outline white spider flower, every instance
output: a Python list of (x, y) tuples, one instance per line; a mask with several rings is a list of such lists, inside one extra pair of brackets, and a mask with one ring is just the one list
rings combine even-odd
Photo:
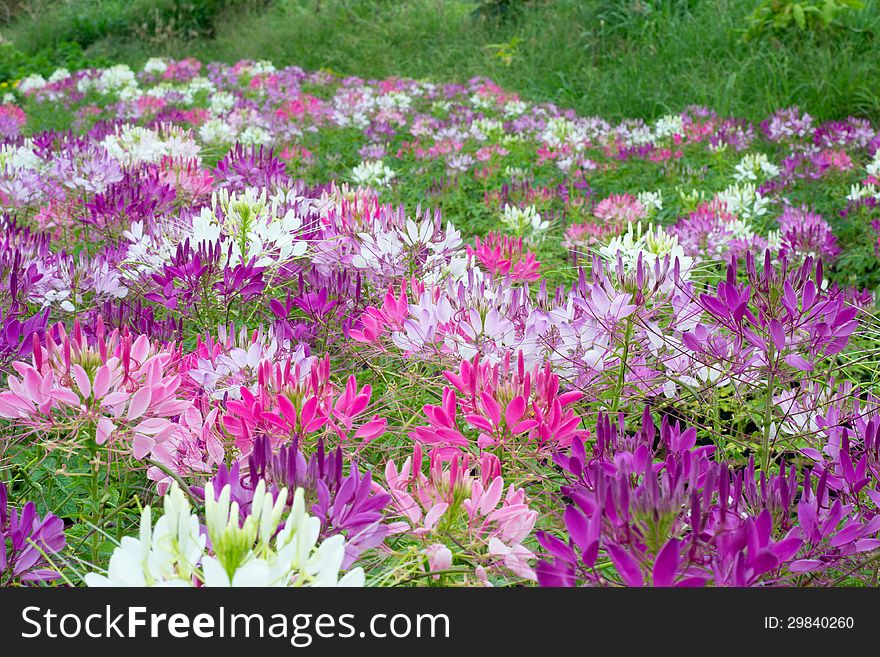
[(761, 153), (749, 153), (744, 156), (736, 166), (734, 177), (737, 182), (756, 181), (761, 181), (778, 176), (780, 172), (779, 167), (771, 162), (765, 154)]
[(162, 58), (152, 57), (144, 64), (143, 71), (147, 73), (162, 75), (167, 70), (168, 66), (167, 62)]
[(354, 183), (359, 185), (375, 187), (384, 187), (389, 186), (396, 175), (392, 169), (379, 160), (362, 162), (352, 170), (351, 176)]
[(43, 88), (47, 83), (46, 79), (41, 75), (37, 74), (32, 74), (20, 80), (16, 88), (21, 93), (25, 95)]
[(235, 143), (237, 132), (231, 125), (219, 118), (214, 118), (208, 120), (199, 127), (199, 138), (208, 145), (229, 144)]
[(662, 190), (655, 191), (645, 191), (641, 192), (637, 195), (637, 199), (642, 206), (648, 210), (649, 214), (655, 214), (663, 209), (663, 203)]
[(60, 67), (53, 72), (48, 79), (48, 83), (53, 83), (61, 81), (70, 78), (70, 71), (66, 68)]
[[(318, 544), (320, 521), (306, 512), (303, 491), (300, 487), (294, 494), (290, 511), (287, 511), (288, 491), (284, 488), (274, 498), (261, 479), (255, 490), (250, 512), (242, 523), (238, 503), (231, 500), (231, 488), (227, 484), (217, 495), (211, 482), (205, 486), (205, 521), (207, 536), (200, 531), (199, 518), (192, 512), (189, 502), (175, 483), (164, 497), (164, 514), (153, 527), (150, 507), (142, 511), (139, 537), (124, 537), (114, 551), (106, 574), (90, 573), (85, 576), (87, 586), (193, 586), (198, 582), (205, 586), (364, 586), (364, 574), (361, 568), (354, 569), (340, 578), (340, 570), (345, 554), (345, 538), (339, 534)], [(207, 537), (211, 539), (211, 554), (206, 549)]]
[(238, 264), (254, 260), (256, 265), (263, 267), (303, 256), (307, 249), (307, 243), (298, 237), (303, 222), (294, 210), (288, 210), (282, 214), (281, 204), (287, 199), (282, 192), (268, 198), (266, 189), (259, 190), (250, 188), (241, 193), (231, 193), (224, 188), (212, 195), (212, 209), (204, 208), (193, 222), (193, 240), (196, 244), (203, 243), (209, 244), (218, 241), (221, 235), (225, 235), (231, 239), (231, 253), (226, 264)]
[(145, 507), (141, 515), (139, 537), (124, 537), (111, 556), (107, 574), (90, 573), (85, 576), (86, 585), (92, 587), (145, 586), (191, 586), (193, 575), (204, 553), (206, 537), (200, 533), (198, 517), (191, 513), (189, 502), (179, 488), (175, 484), (163, 498), (165, 514), (152, 526), (150, 507)]
[(726, 208), (729, 212), (747, 220), (759, 217), (767, 213), (769, 204), (769, 200), (760, 194), (753, 183), (739, 184), (730, 186), (716, 195), (717, 199), (725, 204)]
[(185, 159), (198, 159), (201, 150), (188, 132), (178, 127), (167, 125), (162, 125), (158, 131), (138, 126), (126, 125), (117, 129), (115, 133), (104, 138), (101, 144), (111, 156), (125, 164), (131, 165), (144, 162), (156, 163), (166, 156)]
[(501, 222), (510, 229), (518, 236), (524, 236), (528, 234), (534, 236), (547, 230), (549, 223), (546, 219), (544, 221), (533, 204), (522, 209), (517, 206), (505, 205), (502, 213)]
[(664, 138), (671, 137), (677, 134), (680, 135), (684, 134), (684, 125), (681, 115), (671, 115), (664, 116), (657, 120), (654, 126), (654, 133), (657, 138)]
[(232, 93), (225, 91), (218, 91), (211, 96), (209, 104), (209, 109), (213, 115), (217, 116), (225, 113), (234, 107), (235, 103), (235, 98)]
[(620, 258), (628, 271), (635, 271), (640, 256), (647, 275), (653, 275), (653, 270), (656, 263), (668, 257), (671, 266), (678, 259), (682, 279), (687, 278), (694, 264), (694, 259), (686, 255), (676, 236), (668, 234), (662, 227), (650, 224), (645, 231), (640, 221), (635, 225), (629, 223), (627, 232), (610, 240), (607, 245), (600, 248), (600, 255), (609, 262)]
[(876, 177), (880, 176), (880, 150), (875, 153), (874, 158), (866, 167), (867, 173), (871, 176)]

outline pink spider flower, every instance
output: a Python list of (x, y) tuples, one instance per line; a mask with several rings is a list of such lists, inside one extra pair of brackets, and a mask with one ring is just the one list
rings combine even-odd
[(25, 124), (27, 120), (25, 113), (20, 107), (12, 104), (4, 104), (0, 106), (0, 138), (12, 139), (19, 136), (22, 128)]
[(95, 326), (95, 346), (89, 343), (78, 321), (74, 323), (72, 334), (67, 334), (62, 324), (54, 326), (57, 342), (48, 332), (43, 346), (35, 335), (32, 363), (16, 362), (12, 364), (18, 376), (9, 375), (7, 390), (0, 392), (0, 417), (13, 419), (41, 432), (57, 433), (60, 429), (74, 436), (81, 427), (93, 425), (97, 444), (126, 442), (136, 459), (144, 459), (176, 429), (174, 420), (192, 406), (192, 402), (177, 397), (182, 377), (171, 368), (175, 357), (173, 348), (160, 349), (143, 336), (135, 336), (126, 331), (115, 330), (107, 337), (100, 315)]
[(647, 217), (647, 210), (635, 197), (629, 194), (612, 194), (597, 204), (593, 211), (594, 216), (606, 223), (617, 224), (625, 226), (629, 223), (634, 223)]
[(359, 319), (360, 328), (351, 330), (349, 334), (352, 339), (358, 342), (378, 344), (380, 337), (387, 331), (398, 331), (403, 329), (404, 322), (409, 316), (409, 300), (407, 292), (407, 282), (405, 278), (401, 284), (400, 295), (395, 297), (393, 286), (389, 286), (380, 309), (373, 306), (368, 306)]
[(523, 238), (515, 238), (491, 231), (483, 242), (478, 236), (473, 247), (467, 246), (468, 255), (476, 259), (479, 264), (491, 274), (500, 277), (509, 276), (512, 282), (534, 282), (540, 278), (539, 268), (541, 263), (536, 260), (536, 255), (530, 251), (524, 251), (523, 244)]
[[(538, 514), (528, 506), (524, 490), (510, 486), (506, 493), (498, 459), (488, 454), (482, 454), (476, 469), (471, 467), (471, 456), (456, 449), (434, 449), (429, 454), (427, 475), (423, 471), (424, 460), (421, 445), (415, 444), (412, 456), (407, 458), (399, 469), (393, 461), (386, 463), (385, 474), (387, 490), (376, 484), (376, 489), (391, 495), (390, 510), (400, 519), (391, 526), (394, 533), (407, 533), (427, 543), (426, 549), (432, 569), (451, 566), (453, 559), (446, 544), (437, 540), (451, 536), (458, 551), (465, 550), (465, 561), (485, 567), (505, 568), (521, 578), (535, 580), (535, 575), (530, 563), (536, 556), (522, 544), (531, 535)], [(479, 470), (479, 476), (471, 476), (471, 470)]]
[(549, 364), (542, 367), (536, 365), (531, 369), (526, 369), (524, 355), (520, 350), (514, 360), (509, 352), (500, 363), (482, 362), (478, 354), (472, 361), (462, 360), (458, 374), (446, 370), (443, 374), (461, 395), (457, 400), (467, 423), (481, 431), (478, 443), (479, 448), (509, 444), (520, 436), (525, 436), (527, 442), (536, 443), (540, 446), (567, 447), (575, 437), (586, 438), (590, 435), (588, 430), (579, 429), (582, 420), (570, 407), (582, 398), (584, 394), (577, 391), (561, 392), (559, 377), (551, 371)]
[(344, 389), (338, 395), (329, 380), (329, 357), (321, 361), (301, 380), (298, 363), (292, 369), (289, 362), (286, 368), (276, 364), (273, 368), (266, 362), (260, 375), (260, 383), (255, 393), (242, 386), (241, 399), (227, 401), (227, 412), (220, 420), (243, 455), (249, 454), (253, 447), (254, 438), (258, 433), (267, 434), (276, 445), (298, 440), (321, 430), (335, 434), (339, 441), (360, 440), (362, 445), (383, 434), (388, 421), (375, 415), (355, 427), (355, 421), (360, 419), (370, 403), (372, 388), (368, 384), (358, 389), (355, 377), (350, 376)]
[(562, 246), (572, 253), (582, 255), (592, 246), (598, 243), (607, 241), (611, 237), (621, 234), (625, 225), (617, 224), (603, 224), (586, 222), (569, 225), (566, 229)]
[(177, 198), (190, 200), (207, 195), (212, 191), (214, 179), (211, 173), (206, 169), (201, 168), (197, 160), (165, 157), (160, 161), (159, 182), (175, 188)]
[[(220, 438), (220, 433), (216, 425), (219, 412), (218, 408), (209, 409), (205, 414), (195, 406), (191, 406), (181, 416), (163, 442), (156, 445), (152, 451), (153, 459), (170, 470), (182, 476), (203, 475), (213, 475), (218, 465), (225, 461), (225, 451)], [(149, 479), (156, 482), (159, 494), (163, 495), (174, 480), (167, 473), (157, 466), (151, 466), (147, 473)]]

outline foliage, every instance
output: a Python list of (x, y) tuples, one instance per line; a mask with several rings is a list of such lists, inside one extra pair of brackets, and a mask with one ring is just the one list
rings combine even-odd
[(745, 37), (752, 38), (764, 32), (783, 32), (796, 28), (803, 32), (829, 28), (836, 23), (840, 15), (851, 10), (859, 10), (865, 7), (863, 0), (823, 0), (819, 2), (803, 2), (796, 0), (763, 0), (749, 18), (749, 27)]

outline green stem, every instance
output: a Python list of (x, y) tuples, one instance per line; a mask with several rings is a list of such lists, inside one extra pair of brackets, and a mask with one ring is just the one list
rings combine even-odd
[(202, 503), (202, 499), (195, 495), (192, 491), (189, 486), (180, 476), (165, 465), (154, 460), (148, 459), (146, 462), (151, 465), (156, 467), (177, 482), (183, 492), (199, 507)]
[(627, 365), (630, 343), (632, 336), (633, 325), (632, 321), (628, 317), (624, 340), (623, 350), (620, 363), (614, 401), (612, 407), (611, 412), (616, 413), (618, 409), (625, 384), (625, 377)]
[(770, 371), (767, 387), (767, 392), (765, 400), (763, 435), (762, 456), (762, 460), (763, 472), (768, 472), (770, 463), (770, 431), (772, 412), (772, 401), (775, 379), (775, 368)]

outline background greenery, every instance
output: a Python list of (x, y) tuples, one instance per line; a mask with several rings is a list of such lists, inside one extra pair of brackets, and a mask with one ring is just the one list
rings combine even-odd
[(396, 75), (452, 81), (483, 74), (531, 99), (552, 101), (585, 114), (599, 114), (610, 119), (632, 116), (654, 118), (693, 103), (708, 105), (722, 113), (760, 120), (775, 109), (796, 103), (820, 119), (857, 115), (880, 119), (880, 57), (876, 56), (880, 26), (880, 0), (864, 0), (863, 8), (830, 13), (831, 23), (815, 18), (801, 28), (794, 19), (784, 28), (750, 20), (757, 8), (772, 16), (797, 4), (809, 18), (844, 0), (623, 0), (0, 0), (0, 32), (11, 44), (0, 48), (0, 81), (61, 64), (75, 66), (91, 62), (121, 61), (137, 65), (152, 55), (193, 56), (208, 60), (268, 59), (279, 65), (291, 64), (372, 78)]

